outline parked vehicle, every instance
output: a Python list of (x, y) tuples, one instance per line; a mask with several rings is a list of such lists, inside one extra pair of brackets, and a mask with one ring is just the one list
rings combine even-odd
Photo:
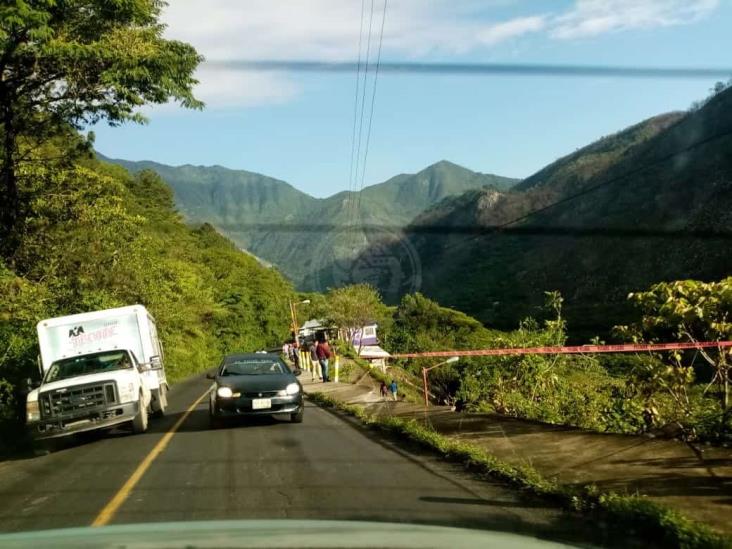
[(303, 422), (303, 394), (302, 387), (296, 376), (278, 355), (258, 352), (254, 353), (229, 355), (225, 357), (215, 373), (206, 376), (215, 381), (210, 392), (210, 420), (212, 428), (218, 426), (225, 418), (255, 415), (265, 415), (288, 414), (293, 423)]
[(167, 383), (163, 362), (163, 353), (154, 319), (142, 305), (130, 306), (43, 320), (37, 326), (40, 353), (39, 362), (41, 377), (40, 385), (27, 395), (27, 422), (35, 439), (44, 439), (128, 424), (136, 434), (147, 430), (149, 414), (163, 415), (167, 404)]

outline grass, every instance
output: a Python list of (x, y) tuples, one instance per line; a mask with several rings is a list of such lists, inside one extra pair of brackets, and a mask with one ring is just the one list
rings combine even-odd
[(601, 493), (594, 487), (579, 489), (567, 487), (545, 478), (535, 469), (527, 465), (515, 466), (496, 458), (475, 445), (453, 440), (415, 421), (392, 417), (377, 417), (367, 413), (362, 407), (343, 403), (322, 393), (312, 393), (307, 396), (314, 402), (322, 406), (339, 410), (358, 419), (370, 428), (406, 439), (435, 452), (449, 460), (461, 463), (469, 470), (480, 475), (500, 479), (525, 492), (548, 499), (569, 510), (587, 513), (612, 524), (615, 531), (623, 533), (630, 532), (656, 545), (692, 548), (732, 548), (732, 539), (717, 533), (707, 526), (688, 519), (676, 511), (641, 496), (628, 496), (611, 493)]

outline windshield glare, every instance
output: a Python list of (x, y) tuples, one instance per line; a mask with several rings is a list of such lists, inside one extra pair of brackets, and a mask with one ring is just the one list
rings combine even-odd
[(49, 369), (43, 382), (47, 383), (73, 377), (116, 370), (128, 368), (132, 368), (132, 363), (128, 354), (123, 351), (111, 351), (82, 356), (63, 359), (53, 363)]
[(265, 360), (242, 360), (225, 364), (222, 368), (220, 375), (224, 376), (231, 375), (257, 375), (280, 374), (285, 374), (288, 370), (286, 366), (281, 361)]

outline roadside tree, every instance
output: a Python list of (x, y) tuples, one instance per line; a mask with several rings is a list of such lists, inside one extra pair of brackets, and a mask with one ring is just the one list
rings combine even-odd
[(165, 3), (159, 0), (117, 0), (113, 2), (94, 0), (23, 0), (5, 3), (0, 9), (0, 203), (0, 238), (7, 254), (15, 239), (10, 237), (18, 219), (22, 217), (18, 167), (37, 151), (38, 145), (73, 128), (81, 129), (104, 119), (114, 126), (126, 121), (145, 122), (138, 108), (146, 104), (157, 104), (175, 100), (185, 107), (200, 108), (203, 104), (193, 96), (192, 89), (196, 82), (192, 74), (203, 58), (188, 44), (163, 38), (165, 26), (158, 21)]
[(388, 317), (388, 310), (381, 300), (380, 294), (373, 286), (366, 284), (357, 284), (331, 290), (326, 294), (327, 310), (327, 319), (347, 335), (349, 342), (356, 332), (372, 322), (381, 323)]
[[(695, 343), (703, 341), (718, 342), (732, 340), (732, 276), (717, 282), (704, 282), (689, 280), (659, 283), (646, 292), (630, 293), (629, 298), (642, 312), (641, 322), (635, 325), (618, 327), (617, 331), (636, 342), (655, 342), (672, 340)], [(681, 408), (688, 413), (690, 406), (688, 388), (696, 377), (692, 364), (697, 355), (712, 369), (712, 377), (704, 391), (705, 395), (715, 385), (720, 409), (720, 427), (722, 432), (726, 429), (730, 416), (729, 389), (732, 349), (719, 346), (711, 349), (700, 349), (692, 353), (672, 352), (665, 363), (648, 362), (652, 371), (646, 372), (646, 382), (653, 383), (670, 394)]]

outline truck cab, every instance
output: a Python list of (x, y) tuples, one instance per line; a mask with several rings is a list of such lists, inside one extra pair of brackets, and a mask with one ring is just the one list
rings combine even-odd
[(32, 427), (34, 436), (39, 439), (50, 438), (97, 429), (108, 428), (130, 422), (135, 432), (144, 432), (147, 427), (148, 410), (151, 400), (151, 392), (145, 380), (142, 369), (133, 354), (125, 350), (108, 350), (81, 356), (61, 359), (53, 363), (46, 373), (40, 386), (28, 395), (28, 422)]
[[(167, 387), (154, 320), (144, 308), (139, 305), (41, 321), (38, 326), (41, 355), (41, 383), (27, 396), (27, 423), (35, 439), (55, 438), (82, 432), (127, 425), (136, 433), (146, 432), (150, 413), (163, 413), (167, 402), (165, 395)], [(140, 360), (140, 355), (144, 356), (148, 360)]]

